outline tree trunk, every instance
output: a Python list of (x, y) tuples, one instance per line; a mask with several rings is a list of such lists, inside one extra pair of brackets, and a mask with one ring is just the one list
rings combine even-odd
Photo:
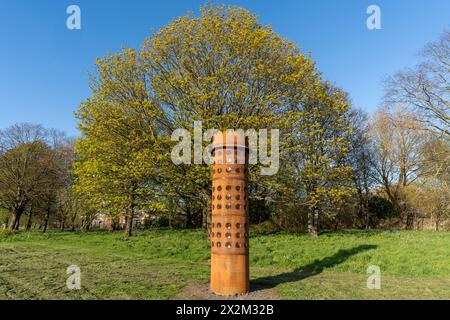
[(191, 209), (188, 205), (186, 208), (186, 225), (185, 225), (187, 229), (189, 229), (193, 227), (192, 218)]
[(366, 230), (370, 229), (370, 219), (369, 202), (369, 195), (367, 191), (364, 197), (364, 204), (365, 220), (365, 228)]
[(10, 230), (15, 230), (16, 224), (18, 217), (17, 219), (17, 214), (15, 213), (13, 213), (13, 217), (12, 221), (10, 225)]
[(408, 210), (406, 214), (406, 226), (405, 226), (407, 230), (412, 230), (414, 229), (415, 213), (410, 210)]
[(208, 224), (208, 214), (209, 208), (207, 209), (203, 209), (202, 212), (202, 228), (203, 230), (207, 230)]
[(202, 209), (202, 228), (203, 230), (207, 230), (208, 226), (208, 214), (210, 211), (209, 206), (207, 206)]
[(47, 230), (49, 220), (50, 216), (51, 209), (49, 208), (47, 208), (47, 211), (45, 216), (44, 219), (42, 232), (45, 233)]
[(127, 218), (125, 230), (125, 234), (127, 237), (131, 237), (132, 236), (133, 222), (133, 216), (130, 214)]
[(135, 207), (134, 209), (135, 205), (133, 201), (130, 205), (129, 212), (126, 223), (125, 234), (127, 237), (131, 237), (132, 235), (133, 226), (133, 222)]
[(28, 218), (26, 227), (26, 231), (29, 231), (31, 229), (32, 225), (32, 210), (30, 210)]
[(317, 208), (314, 212), (314, 224), (316, 232), (316, 235), (318, 235), (319, 225), (319, 211)]
[(136, 199), (137, 198), (136, 191), (138, 187), (137, 183), (135, 181), (131, 181), (131, 187), (129, 197), (130, 195), (130, 203), (127, 222), (126, 223), (125, 234), (128, 238), (132, 236), (133, 224), (133, 220), (135, 215)]
[(366, 217), (365, 226), (365, 230), (369, 230), (370, 228), (370, 214), (369, 210), (366, 210)]
[(317, 225), (316, 221), (315, 221), (318, 216), (317, 210), (315, 209), (312, 211), (308, 212), (308, 234), (312, 237), (317, 237)]
[(19, 228), (20, 220), (22, 213), (22, 211), (15, 211), (13, 214), (13, 219), (11, 224), (10, 227), (11, 230), (18, 230)]
[(86, 219), (84, 218), (82, 218), (81, 223), (81, 229), (82, 231), (86, 231), (86, 224), (85, 226), (86, 222)]
[(75, 231), (75, 222), (77, 214), (75, 212), (72, 216), (71, 223), (71, 229), (69, 230), (74, 231)]

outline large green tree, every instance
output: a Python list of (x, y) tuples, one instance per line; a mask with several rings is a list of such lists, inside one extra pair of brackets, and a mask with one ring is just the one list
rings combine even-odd
[[(207, 165), (174, 165), (169, 156), (174, 143), (169, 140), (174, 129), (184, 128), (192, 132), (194, 121), (202, 121), (204, 129), (276, 128), (282, 131), (281, 144), (283, 163), (288, 168), (293, 160), (294, 173), (301, 182), (296, 193), (306, 197), (307, 206), (318, 214), (325, 211), (326, 205), (318, 206), (319, 202), (335, 203), (346, 192), (346, 168), (342, 158), (346, 155), (347, 119), (348, 104), (344, 93), (324, 82), (310, 57), (302, 54), (297, 46), (276, 34), (269, 26), (262, 25), (252, 13), (241, 8), (225, 6), (204, 6), (198, 16), (188, 15), (176, 19), (147, 39), (140, 50), (126, 49), (98, 60), (96, 76), (91, 80), (92, 96), (82, 104), (77, 114), (83, 136), (78, 143), (77, 187), (80, 192), (88, 193), (99, 210), (105, 207), (114, 207), (117, 212), (131, 211), (136, 203), (171, 203), (170, 209), (183, 211), (190, 222), (206, 226), (210, 201), (210, 172)], [(292, 188), (282, 175), (261, 178), (258, 165), (250, 169), (252, 198), (264, 199)]]
[(91, 86), (94, 94), (80, 106), (77, 116), (81, 121), (79, 127), (83, 137), (77, 141), (76, 148), (77, 154), (74, 173), (76, 177), (75, 191), (82, 195), (90, 211), (108, 212), (114, 215), (125, 215), (127, 219), (126, 234), (131, 236), (132, 228), (132, 223), (142, 197), (148, 189), (149, 183), (157, 176), (155, 164), (161, 156), (157, 143), (157, 127), (156, 118), (159, 113), (146, 87), (144, 70), (138, 61), (139, 57), (135, 50), (130, 49), (116, 55), (97, 60), (98, 77), (92, 79)]

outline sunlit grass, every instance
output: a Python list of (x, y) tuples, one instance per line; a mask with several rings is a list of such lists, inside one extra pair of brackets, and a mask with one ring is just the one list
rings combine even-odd
[[(168, 299), (173, 297), (188, 283), (207, 283), (209, 278), (209, 245), (205, 232), (198, 230), (179, 230), (155, 229), (136, 232), (135, 236), (127, 240), (120, 232), (52, 232), (45, 234), (37, 232), (0, 235), (0, 299)], [(442, 232), (355, 232), (321, 234), (319, 238), (313, 240), (304, 234), (283, 233), (271, 234), (253, 234), (250, 241), (251, 251), (250, 261), (252, 286), (274, 288), (280, 298), (293, 299), (434, 298), (450, 299), (450, 251), (450, 234)], [(71, 264), (79, 265), (82, 275), (82, 290), (72, 292), (66, 288), (66, 268)], [(369, 290), (366, 285), (368, 265), (377, 265), (381, 268), (382, 290)]]

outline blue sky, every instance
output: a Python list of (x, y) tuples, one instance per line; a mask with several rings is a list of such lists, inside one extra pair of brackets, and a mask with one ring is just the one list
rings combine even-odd
[[(168, 0), (163, 1), (141, 0), (43, 0), (39, 1), (19, 0), (0, 0), (0, 129), (18, 122), (38, 123), (65, 131), (70, 135), (77, 135), (76, 120), (73, 115), (80, 102), (89, 96), (87, 71), (92, 71), (95, 58), (103, 56), (109, 51), (116, 52), (123, 45), (127, 47), (138, 47), (153, 28), (158, 29), (174, 18), (190, 11), (197, 12), (199, 7), (208, 1)], [(381, 81), (385, 76), (405, 67), (414, 65), (417, 60), (416, 54), (427, 42), (437, 39), (444, 29), (450, 28), (450, 0), (370, 0), (279, 0), (225, 1), (216, 2), (242, 6), (257, 14), (265, 25), (271, 23), (275, 31), (299, 45), (304, 52), (310, 52), (325, 77), (348, 91), (354, 105), (370, 112), (379, 105), (383, 90)], [(67, 30), (66, 25), (66, 8), (73, 3), (81, 7), (82, 30)], [(382, 30), (368, 30), (366, 26), (366, 9), (372, 3), (381, 7)]]

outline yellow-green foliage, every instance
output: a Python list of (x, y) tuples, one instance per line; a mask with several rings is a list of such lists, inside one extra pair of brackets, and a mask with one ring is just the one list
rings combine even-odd
[(83, 136), (77, 143), (76, 190), (85, 195), (94, 209), (121, 212), (136, 201), (174, 213), (180, 206), (195, 212), (204, 212), (210, 200), (210, 174), (208, 166), (176, 166), (170, 161), (171, 133), (178, 128), (192, 129), (194, 120), (202, 120), (204, 128), (231, 129), (244, 128), (277, 128), (281, 130), (282, 169), (278, 176), (265, 178), (256, 175), (257, 168), (251, 169), (251, 183), (260, 185), (252, 197), (263, 197), (269, 195), (278, 200), (281, 193), (294, 197), (306, 198), (307, 206), (316, 207), (322, 202), (336, 205), (352, 191), (347, 186), (349, 171), (343, 160), (346, 156), (349, 130), (347, 119), (348, 105), (345, 94), (324, 81), (310, 57), (305, 55), (291, 42), (280, 37), (269, 27), (259, 23), (256, 16), (242, 8), (225, 6), (204, 6), (198, 16), (187, 15), (176, 19), (147, 39), (140, 50), (126, 49), (97, 60), (97, 76), (91, 80), (92, 96), (81, 105), (77, 114)]

